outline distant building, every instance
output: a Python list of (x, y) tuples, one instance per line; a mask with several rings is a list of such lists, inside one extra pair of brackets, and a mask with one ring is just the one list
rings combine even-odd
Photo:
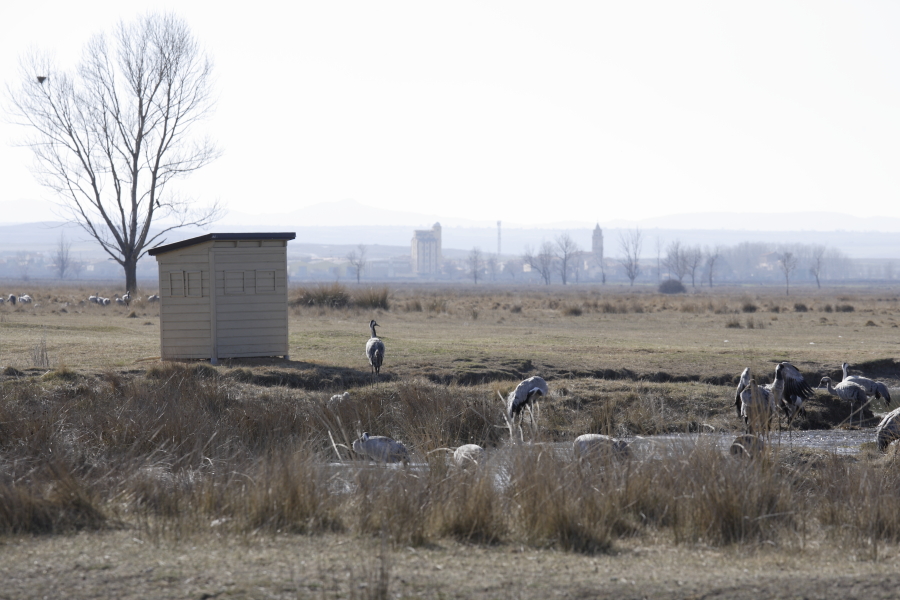
[(598, 222), (592, 234), (592, 251), (597, 258), (602, 261), (604, 256), (603, 247), (603, 235), (602, 230)]
[(440, 272), (441, 262), (441, 227), (439, 223), (435, 223), (431, 230), (416, 230), (411, 241), (411, 265), (413, 274), (419, 276), (435, 276)]

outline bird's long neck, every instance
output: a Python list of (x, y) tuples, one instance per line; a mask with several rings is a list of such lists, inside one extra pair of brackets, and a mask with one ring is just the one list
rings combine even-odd
[(371, 337), (374, 338), (378, 337), (377, 336), (375, 329), (375, 325), (374, 324), (370, 324)]
[(845, 363), (842, 365), (843, 379), (846, 379), (848, 375), (848, 365)]

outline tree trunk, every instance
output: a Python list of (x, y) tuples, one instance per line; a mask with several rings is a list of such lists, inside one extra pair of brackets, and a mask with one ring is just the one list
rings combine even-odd
[(137, 287), (136, 278), (136, 267), (137, 261), (132, 258), (127, 258), (124, 262), (123, 267), (125, 271), (126, 281), (126, 286), (125, 288), (127, 292), (136, 292)]

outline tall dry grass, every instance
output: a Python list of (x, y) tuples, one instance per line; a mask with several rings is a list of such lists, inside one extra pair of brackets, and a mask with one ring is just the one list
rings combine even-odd
[[(326, 394), (251, 386), (201, 366), (163, 365), (140, 377), (111, 373), (93, 377), (62, 370), (44, 378), (11, 378), (0, 381), (0, 534), (51, 533), (116, 526), (134, 527), (151, 537), (180, 537), (216, 529), (239, 535), (260, 532), (312, 535), (327, 531), (379, 538), (396, 545), (422, 545), (449, 538), (484, 544), (513, 543), (587, 553), (608, 552), (623, 536), (717, 545), (774, 543), (792, 545), (809, 536), (821, 535), (839, 544), (872, 548), (900, 541), (900, 477), (890, 457), (857, 462), (830, 455), (813, 461), (774, 454), (751, 461), (732, 457), (702, 436), (684, 448), (624, 459), (610, 455), (582, 463), (574, 460), (569, 447), (541, 438), (531, 444), (508, 444), (495, 389), (443, 387), (422, 381), (352, 390), (349, 399), (332, 403)], [(411, 467), (374, 466), (358, 460), (336, 460), (327, 427), (340, 443), (362, 430), (390, 434), (406, 441), (415, 456)], [(446, 448), (473, 441), (491, 448), (482, 464), (464, 469), (449, 466)], [(645, 389), (636, 389), (633, 403), (650, 420), (669, 409)], [(610, 423), (614, 415), (597, 413), (597, 424)]]

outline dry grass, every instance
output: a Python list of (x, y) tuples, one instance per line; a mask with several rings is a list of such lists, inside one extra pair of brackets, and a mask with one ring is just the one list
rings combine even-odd
[[(367, 597), (385, 597), (394, 581), (387, 555), (408, 547), (422, 550), (459, 542), (489, 547), (553, 549), (596, 557), (634, 546), (777, 547), (788, 553), (817, 544), (831, 544), (863, 557), (882, 557), (900, 542), (900, 479), (893, 455), (844, 457), (796, 451), (749, 460), (731, 457), (701, 437), (680, 451), (624, 460), (574, 462), (567, 446), (579, 433), (594, 432), (618, 436), (738, 429), (732, 406), (735, 377), (747, 365), (766, 379), (774, 362), (790, 359), (814, 379), (835, 373), (843, 361), (896, 381), (892, 324), (900, 314), (897, 297), (875, 293), (781, 297), (727, 291), (679, 296), (587, 290), (478, 289), (406, 288), (374, 293), (379, 308), (297, 305), (291, 319), (291, 362), (250, 359), (214, 367), (201, 363), (171, 364), (150, 360), (158, 343), (157, 305), (124, 307), (61, 306), (64, 289), (38, 293), (39, 307), (1, 307), (0, 388), (0, 532), (5, 535), (124, 530), (160, 544), (219, 535), (231, 540), (284, 535), (353, 537), (382, 545), (381, 557), (351, 578), (365, 580)], [(509, 445), (498, 398), (533, 373), (549, 378), (552, 392), (541, 404), (540, 430), (532, 444)], [(347, 446), (364, 430), (404, 440), (414, 454), (411, 468), (376, 467), (352, 459), (331, 441)], [(362, 355), (370, 317), (377, 316), (388, 350), (384, 377), (373, 382)], [(474, 442), (490, 449), (487, 459), (475, 469), (450, 468), (444, 449)], [(845, 406), (824, 397), (812, 403), (801, 426), (826, 427), (846, 416)], [(350, 399), (331, 403), (331, 394), (347, 390)], [(853, 312), (832, 308), (852, 304)], [(882, 327), (864, 326), (876, 318)]]

